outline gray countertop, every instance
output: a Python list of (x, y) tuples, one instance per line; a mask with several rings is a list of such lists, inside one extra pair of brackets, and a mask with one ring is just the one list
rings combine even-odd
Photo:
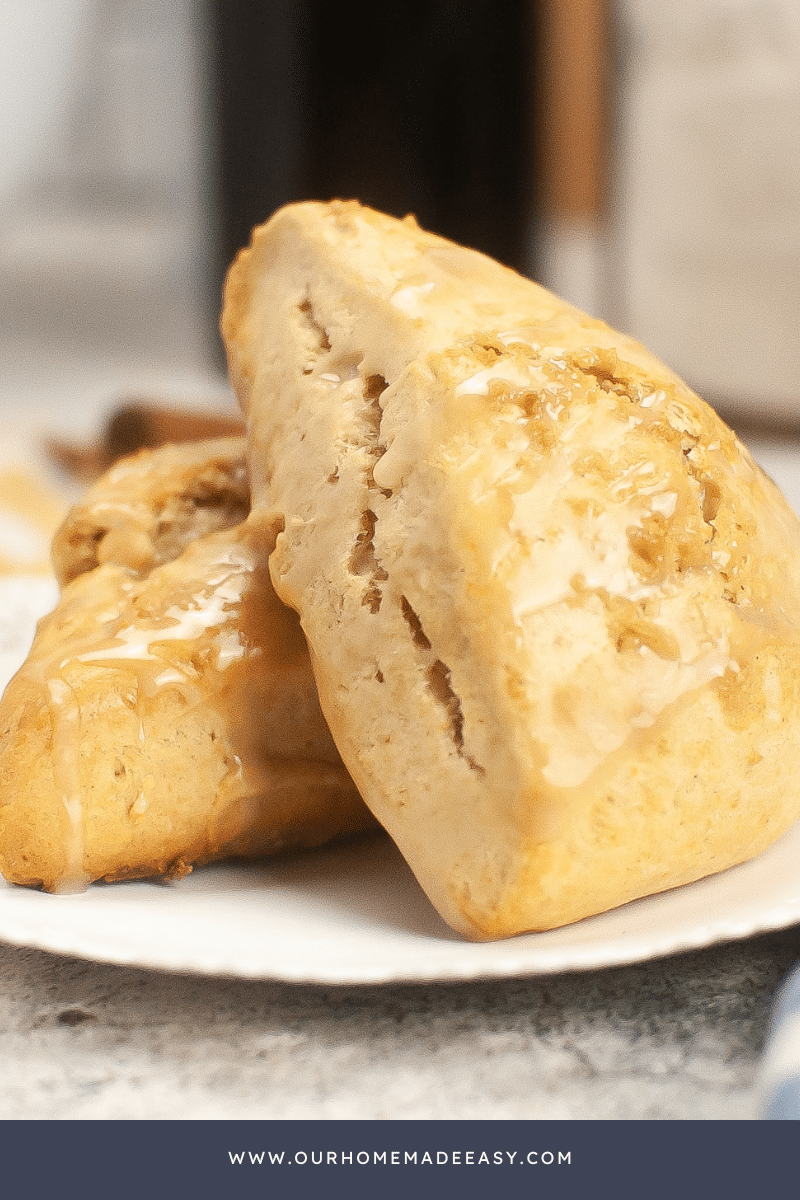
[(775, 989), (800, 955), (800, 926), (789, 930), (632, 966), (556, 976), (462, 984), (330, 988), (175, 975), (88, 962), (24, 948), (0, 946), (0, 1118), (63, 1119), (748, 1119), (757, 1116), (757, 1070)]

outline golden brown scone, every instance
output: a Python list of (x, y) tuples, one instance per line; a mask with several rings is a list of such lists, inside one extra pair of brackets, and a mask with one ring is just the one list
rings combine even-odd
[(250, 509), (244, 438), (232, 437), (144, 450), (121, 460), (104, 474), (70, 510), (52, 541), (52, 562), (58, 581), (62, 586), (101, 563), (114, 562), (140, 573), (178, 557), (190, 542), (207, 533), (233, 527), (244, 520)]
[(278, 600), (270, 583), (265, 553), (242, 517), (249, 506), (241, 440), (146, 452), (112, 470), (68, 517), (55, 539), (55, 554), (64, 588), (57, 609), (40, 623), (32, 652), (0, 701), (0, 872), (13, 883), (71, 891), (92, 880), (184, 875), (193, 864), (229, 856), (258, 856), (287, 848), (312, 846), (374, 824), (339, 758), (318, 705), (307, 649), (296, 615)]
[(298, 611), (311, 648), (322, 706), (346, 766), (444, 918), (470, 937), (493, 938), (558, 926), (731, 866), (762, 851), (800, 815), (800, 525), (778, 491), (716, 414), (643, 347), (481, 255), (351, 202), (287, 206), (257, 231), (229, 274), (222, 325), (234, 382), (249, 421), (254, 523), (280, 531), (270, 563), (276, 591)]

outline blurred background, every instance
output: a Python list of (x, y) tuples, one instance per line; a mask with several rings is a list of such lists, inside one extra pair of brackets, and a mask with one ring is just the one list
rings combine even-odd
[(63, 429), (79, 432), (107, 400), (131, 391), (209, 406), (230, 404), (217, 325), (224, 269), (253, 226), (287, 200), (352, 196), (486, 251), (644, 341), (738, 426), (787, 431), (800, 427), (800, 11), (797, 0), (407, 0), (401, 4), (331, 4), (316, 0), (0, 0), (0, 403), (8, 409), (46, 401)]

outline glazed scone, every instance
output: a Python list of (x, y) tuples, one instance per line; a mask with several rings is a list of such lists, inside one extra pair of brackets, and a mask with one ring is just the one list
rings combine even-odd
[(105, 472), (68, 513), (53, 537), (51, 557), (56, 576), (63, 587), (78, 575), (105, 562), (115, 562), (140, 574), (179, 556), (189, 543), (208, 533), (237, 526), (248, 516), (250, 501), (243, 438), (231, 437), (188, 444), (166, 445), (156, 450), (145, 450), (125, 457)]
[(11, 882), (57, 891), (76, 890), (91, 880), (183, 875), (196, 863), (232, 856), (254, 857), (289, 848), (314, 846), (375, 824), (342, 764), (319, 709), (307, 649), (296, 615), (279, 602), (270, 583), (265, 552), (245, 521), (248, 499), (242, 440), (233, 440), (143, 453), (111, 470), (66, 519), (53, 544), (64, 588), (57, 608), (41, 622), (30, 655), (0, 700), (0, 872)]
[(729, 867), (759, 853), (800, 817), (800, 525), (780, 494), (719, 417), (643, 347), (484, 256), (350, 202), (289, 205), (256, 232), (229, 272), (222, 325), (234, 383), (249, 422), (254, 523), (263, 526), (276, 591), (298, 611), (311, 649), (321, 703), (340, 752), (367, 803), (394, 838), (432, 901), (454, 928), (480, 940), (555, 927)]

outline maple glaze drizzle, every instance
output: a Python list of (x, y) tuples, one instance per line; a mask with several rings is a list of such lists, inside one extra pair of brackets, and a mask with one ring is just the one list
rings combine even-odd
[(79, 763), (81, 713), (78, 701), (72, 688), (63, 678), (54, 677), (46, 680), (52, 727), (52, 755), (54, 779), (69, 820), (66, 870), (55, 887), (58, 894), (73, 894), (87, 890), (89, 880), (84, 869), (84, 848), (83, 809)]
[[(101, 569), (101, 590), (97, 596), (81, 577), (66, 589), (61, 605), (41, 623), (35, 647), (22, 670), (45, 696), (50, 717), (53, 782), (68, 818), (65, 868), (54, 889), (59, 895), (83, 892), (91, 880), (85, 868), (85, 818), (81, 772), (82, 714), (80, 700), (68, 678), (71, 665), (132, 671), (134, 675), (135, 704), (139, 715), (139, 743), (146, 739), (140, 706), (163, 688), (177, 688), (190, 708), (209, 701), (209, 694), (219, 690), (219, 683), (210, 687), (207, 671), (200, 687), (200, 671), (191, 659), (203, 640), (218, 631), (210, 642), (216, 653), (208, 663), (215, 678), (252, 651), (238, 630), (237, 620), (240, 603), (253, 569), (246, 553), (221, 557), (218, 548), (216, 554), (198, 556), (200, 580), (192, 573), (196, 586), (182, 604), (171, 603), (165, 611), (139, 614), (134, 605), (140, 589), (125, 569), (114, 566)], [(242, 773), (238, 757), (233, 755), (228, 773), (240, 778)], [(142, 791), (137, 802), (136, 816), (147, 809), (147, 799)], [(170, 654), (167, 644), (183, 643)]]

